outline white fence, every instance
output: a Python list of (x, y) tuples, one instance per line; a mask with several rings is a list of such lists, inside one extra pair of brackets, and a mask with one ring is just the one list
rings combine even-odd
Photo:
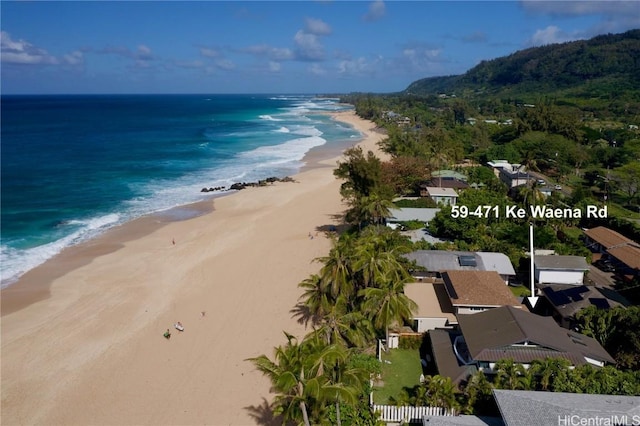
[(404, 421), (411, 422), (422, 422), (423, 416), (453, 416), (453, 413), (442, 407), (418, 406), (401, 406), (379, 405), (373, 405), (373, 411), (379, 414), (379, 419), (383, 421), (396, 422), (400, 422)]

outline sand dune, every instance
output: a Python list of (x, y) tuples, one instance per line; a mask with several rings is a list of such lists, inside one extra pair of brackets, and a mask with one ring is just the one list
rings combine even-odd
[[(137, 220), (79, 247), (75, 247), (25, 275), (14, 287), (2, 292), (2, 424), (55, 424), (236, 425), (257, 424), (269, 414), (263, 409), (273, 396), (268, 381), (244, 359), (264, 353), (271, 356), (273, 347), (284, 342), (283, 329), (301, 337), (306, 331), (291, 315), (300, 293), (297, 284), (321, 268), (313, 259), (326, 255), (331, 245), (322, 230), (337, 224), (344, 207), (339, 196), (339, 184), (332, 172), (338, 158), (320, 160), (295, 177), (296, 183), (277, 183), (267, 187), (246, 189), (213, 201), (214, 211), (190, 220), (165, 223), (154, 217)], [(382, 136), (371, 131), (371, 124), (349, 112), (336, 114), (338, 119), (352, 124), (367, 135), (361, 143), (364, 148), (374, 150)], [(179, 333), (171, 324), (180, 320), (186, 329)], [(173, 332), (169, 341), (161, 336), (168, 327)]]

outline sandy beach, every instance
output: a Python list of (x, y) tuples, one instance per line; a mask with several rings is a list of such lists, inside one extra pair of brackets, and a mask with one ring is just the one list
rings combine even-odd
[[(2, 291), (1, 344), (1, 420), (2, 425), (30, 424), (63, 425), (245, 425), (269, 423), (270, 382), (245, 359), (264, 353), (272, 357), (273, 347), (285, 342), (283, 330), (302, 337), (306, 332), (291, 314), (301, 292), (296, 285), (321, 267), (314, 259), (327, 254), (331, 244), (323, 231), (338, 223), (344, 209), (333, 170), (339, 157), (318, 159), (309, 156), (310, 165), (293, 178), (297, 181), (247, 189), (216, 199), (200, 208), (212, 211), (192, 219), (164, 223), (156, 217), (139, 219), (78, 247), (73, 248), (24, 275), (17, 284)], [(373, 131), (373, 123), (358, 118), (353, 112), (340, 112), (335, 119), (351, 124), (366, 136), (359, 144), (385, 158), (376, 147), (383, 136)], [(172, 327), (179, 320), (186, 329), (180, 333)], [(168, 341), (162, 334), (169, 328), (172, 334)]]

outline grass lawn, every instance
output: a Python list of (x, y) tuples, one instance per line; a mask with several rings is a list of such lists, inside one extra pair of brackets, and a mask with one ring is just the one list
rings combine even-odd
[(387, 352), (382, 354), (383, 363), (382, 366), (382, 379), (383, 383), (382, 387), (374, 387), (374, 404), (387, 404), (389, 396), (397, 397), (403, 387), (412, 387), (418, 384), (422, 369), (418, 350), (414, 349), (391, 349)]

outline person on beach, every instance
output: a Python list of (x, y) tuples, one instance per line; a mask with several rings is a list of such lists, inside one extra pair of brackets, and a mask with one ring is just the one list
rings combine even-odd
[(178, 322), (174, 324), (174, 326), (177, 330), (182, 332), (183, 330), (184, 332), (184, 328), (182, 324), (178, 320)]
[(168, 328), (165, 333), (163, 335), (166, 339), (170, 339), (171, 335), (170, 331)]

